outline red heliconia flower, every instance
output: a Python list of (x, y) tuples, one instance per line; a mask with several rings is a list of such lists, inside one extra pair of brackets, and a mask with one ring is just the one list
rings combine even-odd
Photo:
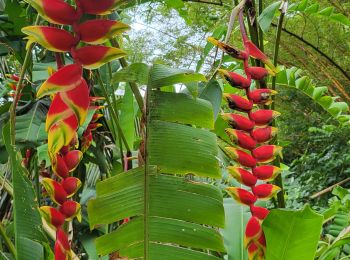
[(120, 49), (112, 47), (102, 46), (87, 46), (77, 49), (76, 49), (74, 53), (72, 53), (74, 59), (78, 61), (82, 64), (84, 68), (89, 69), (94, 69), (98, 68), (108, 62), (112, 60), (120, 58), (125, 56), (127, 52), (125, 52)]
[(253, 122), (254, 120), (255, 124), (259, 126), (264, 125), (270, 124), (274, 118), (278, 117), (280, 114), (279, 112), (271, 110), (266, 110), (263, 109), (259, 110), (249, 113), (249, 117)]
[(62, 0), (26, 0), (32, 7), (36, 9), (39, 14), (46, 20), (52, 23), (57, 24), (67, 25), (71, 25), (78, 20), (78, 16), (75, 9), (70, 5)]
[(57, 154), (56, 154), (54, 159), (52, 162), (52, 168), (55, 174), (61, 178), (67, 178), (69, 175), (69, 170), (66, 164), (66, 163), (61, 155)]
[(82, 67), (76, 64), (72, 64), (63, 67), (49, 77), (41, 86), (37, 92), (37, 98), (41, 98), (41, 97), (59, 92), (63, 92), (71, 90), (81, 84), (82, 80)]
[(260, 236), (262, 232), (262, 228), (260, 222), (256, 217), (252, 216), (248, 221), (246, 227), (245, 233), (244, 244), (247, 247), (250, 243), (251, 241), (256, 239)]
[(252, 152), (253, 157), (260, 163), (267, 163), (272, 161), (275, 159), (276, 155), (280, 155), (278, 156), (282, 157), (281, 155), (282, 147), (274, 145), (263, 145), (259, 147), (254, 149)]
[(59, 152), (62, 148), (63, 147), (69, 145), (76, 135), (76, 131), (78, 127), (78, 121), (75, 115), (73, 113), (73, 115), (63, 120), (56, 123), (49, 129), (48, 134), (48, 149), (50, 157), (51, 157)]
[(243, 166), (251, 168), (255, 167), (257, 162), (255, 158), (251, 155), (241, 150), (231, 147), (225, 147), (225, 151), (227, 152), (231, 159), (235, 160)]
[(101, 15), (110, 13), (113, 10), (120, 4), (126, 1), (127, 0), (81, 0), (79, 1), (83, 9), (84, 13), (91, 14)]
[(101, 118), (103, 117), (103, 114), (94, 114), (92, 118), (91, 122), (95, 123), (96, 122)]
[(63, 188), (62, 185), (55, 181), (49, 178), (43, 178), (42, 180), (42, 184), (52, 200), (57, 204), (62, 204), (66, 201), (67, 197), (67, 193), (66, 192)]
[(71, 255), (70, 246), (68, 238), (64, 231), (60, 228), (59, 228), (56, 233), (56, 240), (54, 250), (55, 256), (55, 260), (65, 260), (70, 259)]
[(253, 102), (247, 99), (235, 94), (231, 94), (225, 93), (223, 95), (226, 99), (230, 108), (233, 109), (238, 110), (236, 111), (248, 112), (252, 109), (253, 105)]
[(277, 132), (277, 128), (273, 127), (266, 127), (262, 128), (258, 128), (254, 129), (251, 133), (251, 136), (259, 143), (263, 143), (268, 141), (275, 136)]
[(250, 210), (253, 216), (261, 220), (264, 220), (267, 216), (269, 214), (269, 210), (263, 207), (251, 205), (250, 208)]
[(269, 105), (272, 103), (271, 96), (277, 94), (277, 91), (269, 89), (257, 89), (250, 91), (248, 95), (249, 99), (253, 101), (255, 105), (256, 104), (264, 104)]
[(249, 88), (251, 84), (251, 80), (244, 77), (239, 74), (234, 72), (230, 72), (226, 70), (221, 69), (217, 69), (230, 84), (233, 88), (234, 87), (242, 89), (246, 89)]
[(66, 154), (63, 157), (64, 160), (66, 164), (69, 171), (70, 172), (74, 171), (78, 165), (82, 158), (83, 154), (81, 151), (77, 150), (74, 150), (70, 151)]
[(249, 132), (250, 131), (254, 128), (255, 123), (248, 118), (244, 116), (236, 114), (225, 113), (223, 114), (222, 115), (223, 119), (227, 121), (232, 127), (237, 129)]
[(256, 259), (256, 255), (257, 256), (259, 251), (259, 247), (253, 242), (251, 242), (248, 246), (247, 250), (248, 252), (248, 260), (252, 260)]
[(256, 244), (257, 242), (258, 246), (264, 250), (265, 250), (266, 246), (266, 239), (264, 234), (263, 231), (258, 239), (256, 239)]
[(258, 197), (258, 198), (263, 200), (267, 200), (275, 196), (281, 189), (281, 188), (275, 185), (269, 184), (261, 184), (252, 188), (253, 194)]
[(234, 58), (242, 60), (246, 59), (248, 56), (248, 54), (244, 51), (239, 50), (231, 46), (219, 41), (216, 39), (212, 37), (208, 37), (207, 39), (208, 41), (209, 42), (216, 46)]
[(90, 146), (92, 142), (93, 138), (92, 134), (90, 130), (86, 131), (85, 131), (82, 136), (81, 145), (81, 151), (84, 153)]
[(236, 187), (229, 187), (225, 189), (229, 194), (232, 197), (239, 203), (250, 206), (251, 205), (252, 205), (256, 202), (257, 198), (255, 195), (248, 191), (244, 189)]
[(104, 125), (97, 123), (90, 123), (87, 128), (87, 131), (93, 131), (102, 126)]
[(41, 216), (46, 220), (47, 224), (56, 229), (61, 227), (64, 223), (65, 222), (65, 218), (60, 211), (59, 211), (55, 208), (48, 206), (41, 206), (40, 209)]
[(79, 222), (81, 222), (81, 208), (80, 204), (76, 202), (71, 200), (67, 200), (62, 204), (60, 208), (60, 212), (65, 216), (67, 221), (70, 221), (76, 217)]
[(98, 19), (100, 20), (88, 20), (78, 25), (78, 29), (80, 34), (80, 40), (87, 43), (92, 44), (101, 44), (112, 38), (117, 35), (122, 33), (130, 28), (129, 26), (123, 23), (117, 21), (109, 20), (104, 20)]
[(28, 35), (27, 40), (28, 38), (27, 46), (30, 46), (33, 42), (37, 42), (45, 48), (51, 51), (58, 52), (66, 52), (70, 51), (72, 47), (76, 46), (76, 40), (72, 34), (65, 30), (53, 27), (45, 26), (29, 26), (22, 28), (22, 32)]
[(66, 192), (67, 194), (67, 198), (69, 198), (73, 196), (78, 190), (81, 186), (82, 183), (81, 182), (78, 178), (72, 177), (68, 177), (63, 180), (62, 180), (61, 184), (63, 188)]
[(249, 67), (246, 69), (247, 73), (251, 75), (252, 79), (257, 80), (262, 80), (264, 78), (268, 75), (268, 71), (264, 68), (260, 67)]
[(278, 167), (271, 165), (262, 165), (253, 169), (253, 173), (258, 179), (266, 181), (270, 181), (274, 180), (277, 175), (281, 172), (281, 169)]
[(278, 71), (277, 69), (269, 59), (258, 47), (254, 45), (254, 43), (249, 40), (245, 40), (244, 43), (246, 49), (251, 57), (261, 60), (267, 67), (268, 65), (269, 70), (272, 75), (275, 75)]
[(60, 93), (59, 93), (55, 95), (53, 99), (47, 115), (45, 126), (45, 130), (48, 131), (52, 126), (58, 122), (68, 118), (72, 116), (75, 116), (74, 111), (71, 110), (68, 106), (62, 99)]
[(229, 166), (228, 168), (227, 166), (228, 173), (233, 177), (239, 182), (247, 186), (251, 187), (255, 185), (257, 181), (257, 179), (253, 174), (248, 171), (244, 169), (239, 167)]
[(225, 129), (225, 131), (233, 142), (237, 143), (239, 146), (245, 149), (252, 150), (256, 147), (257, 143), (251, 136), (240, 130), (233, 129), (227, 128), (229, 129)]
[(79, 125), (82, 125), (85, 121), (88, 112), (89, 104), (89, 89), (87, 84), (85, 80), (83, 79), (82, 79), (79, 85), (78, 85), (74, 88), (71, 90), (64, 92), (60, 92), (59, 94), (64, 102), (68, 105), (71, 110), (73, 110), (79, 122)]

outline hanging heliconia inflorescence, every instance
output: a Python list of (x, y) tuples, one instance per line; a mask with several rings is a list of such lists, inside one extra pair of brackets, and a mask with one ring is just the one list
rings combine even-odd
[(82, 158), (82, 154), (90, 145), (92, 141), (92, 131), (99, 126), (96, 122), (101, 115), (96, 114), (81, 137), (80, 152), (77, 132), (78, 128), (85, 122), (89, 108), (95, 110), (99, 108), (94, 106), (96, 99), (89, 96), (89, 87), (82, 75), (84, 69), (95, 69), (112, 60), (125, 56), (125, 52), (117, 48), (99, 45), (128, 29), (128, 25), (115, 21), (98, 18), (81, 22), (82, 18), (85, 14), (94, 15), (104, 15), (109, 13), (119, 5), (122, 0), (75, 0), (76, 6), (72, 6), (62, 0), (26, 0), (30, 5), (35, 8), (44, 19), (53, 24), (63, 25), (72, 32), (52, 26), (29, 26), (22, 29), (23, 33), (27, 34), (28, 46), (35, 42), (50, 51), (61, 53), (70, 52), (74, 64), (62, 66), (62, 60), (57, 62), (58, 70), (49, 77), (41, 86), (37, 92), (37, 99), (49, 95), (53, 98), (47, 115), (46, 124), (46, 130), (48, 134), (48, 151), (55, 178), (42, 178), (42, 183), (48, 195), (58, 207), (44, 206), (40, 208), (41, 214), (48, 224), (56, 230), (56, 240), (54, 250), (56, 260), (65, 260), (71, 258), (70, 243), (68, 239), (65, 222), (77, 217), (80, 222), (80, 204), (71, 199), (81, 185), (81, 181), (77, 178), (71, 176)]
[[(235, 94), (223, 94), (230, 108), (243, 113), (226, 113), (222, 115), (232, 128), (225, 130), (233, 143), (237, 144), (238, 148), (234, 147), (226, 147), (225, 149), (228, 155), (240, 165), (238, 166), (229, 166), (228, 171), (238, 182), (245, 186), (250, 188), (250, 190), (238, 187), (231, 187), (227, 188), (228, 193), (237, 201), (242, 204), (249, 206), (252, 215), (247, 224), (245, 234), (244, 244), (248, 251), (249, 260), (264, 259), (266, 247), (265, 237), (262, 228), (262, 222), (267, 216), (269, 212), (268, 209), (254, 205), (257, 200), (268, 200), (274, 196), (280, 191), (280, 187), (265, 182), (271, 182), (280, 172), (280, 168), (267, 164), (275, 159), (277, 155), (281, 155), (281, 147), (267, 144), (274, 136), (277, 129), (269, 125), (279, 114), (278, 112), (266, 109), (259, 109), (257, 105), (268, 105), (272, 102), (271, 96), (276, 94), (276, 91), (265, 88), (250, 90), (252, 80), (262, 81), (269, 74), (275, 75), (276, 69), (266, 55), (259, 50), (248, 38), (246, 34), (243, 19), (243, 11), (241, 10), (239, 14), (240, 29), (245, 50), (243, 51), (237, 49), (213, 38), (209, 37), (208, 41), (214, 44), (228, 54), (235, 58), (243, 61), (244, 69), (246, 77), (240, 75), (234, 72), (219, 69), (220, 74), (229, 82), (231, 86), (245, 91), (246, 98)], [(266, 65), (266, 69), (261, 67), (253, 67), (249, 66), (249, 56), (261, 61)], [(262, 184), (257, 184), (259, 180)]]

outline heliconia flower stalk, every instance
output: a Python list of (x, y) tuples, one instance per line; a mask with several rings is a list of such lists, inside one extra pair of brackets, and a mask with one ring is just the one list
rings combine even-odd
[(236, 187), (229, 187), (226, 189), (229, 194), (239, 203), (250, 206), (251, 205), (252, 205), (256, 202), (257, 198), (255, 195), (248, 191), (244, 189)]
[(248, 150), (252, 150), (256, 147), (257, 143), (251, 136), (244, 132), (240, 130), (233, 129), (227, 128), (229, 129), (225, 129), (225, 131), (230, 138), (232, 142), (236, 143), (241, 147)]
[(255, 123), (248, 118), (244, 116), (236, 114), (224, 113), (223, 115), (222, 113), (222, 118), (228, 122), (231, 126), (232, 127), (239, 130), (247, 131), (247, 132), (251, 131), (254, 127)]
[[(66, 260), (71, 259), (70, 243), (67, 235), (62, 228), (65, 221), (72, 221), (75, 217), (81, 222), (81, 207), (79, 203), (71, 200), (78, 191), (82, 184), (80, 180), (73, 175), (81, 160), (84, 152), (88, 149), (93, 140), (92, 132), (102, 125), (97, 122), (103, 114), (95, 114), (84, 131), (79, 144), (78, 127), (83, 127), (90, 109), (95, 111), (104, 108), (100, 106), (96, 106), (92, 103), (103, 98), (89, 96), (90, 89), (87, 82), (83, 77), (83, 69), (95, 69), (112, 60), (126, 56), (125, 52), (117, 48), (99, 45), (129, 29), (128, 25), (115, 21), (103, 19), (91, 19), (84, 14), (99, 15), (104, 15), (109, 13), (126, 0), (75, 0), (75, 8), (63, 0), (26, 0), (47, 21), (54, 24), (65, 25), (73, 31), (69, 31), (51, 26), (28, 26), (21, 29), (28, 37), (27, 47), (35, 42), (50, 51), (57, 52), (70, 52), (74, 64), (63, 66), (64, 62), (57, 60), (57, 72), (53, 68), (49, 69), (49, 78), (42, 84), (37, 92), (37, 99), (46, 96), (50, 96), (52, 100), (46, 119), (46, 130), (48, 134), (48, 153), (51, 163), (52, 170), (56, 177), (55, 180), (51, 179), (47, 169), (42, 182), (47, 194), (57, 207), (42, 206), (40, 211), (45, 222), (56, 230), (56, 240), (54, 248), (55, 260)], [(80, 146), (81, 151), (77, 150)]]
[(277, 94), (277, 91), (269, 89), (256, 89), (251, 91), (250, 91), (248, 95), (249, 95), (249, 99), (255, 103), (253, 104), (261, 104), (270, 105), (272, 102), (271, 98), (272, 96)]
[(252, 154), (256, 160), (260, 163), (267, 163), (273, 161), (278, 154), (281, 158), (282, 157), (281, 150), (282, 152), (282, 147), (274, 145), (263, 145), (257, 148), (252, 151)]
[[(231, 177), (235, 178), (240, 184), (245, 185), (247, 189), (235, 187), (230, 187), (226, 188), (227, 193), (239, 203), (249, 206), (252, 216), (247, 223), (244, 241), (244, 245), (247, 247), (249, 260), (262, 260), (265, 258), (266, 244), (265, 237), (261, 225), (265, 218), (268, 217), (269, 210), (263, 207), (254, 205), (257, 200), (267, 200), (275, 196), (281, 189), (273, 184), (263, 183), (271, 181), (281, 172), (281, 169), (272, 165), (260, 165), (273, 161), (277, 155), (282, 155), (280, 146), (266, 144), (276, 136), (277, 128), (268, 125), (280, 114), (272, 110), (255, 108), (253, 104), (262, 105), (269, 105), (273, 102), (271, 97), (278, 92), (266, 88), (250, 90), (251, 80), (256, 80), (260, 83), (269, 75), (275, 75), (278, 71), (265, 54), (248, 39), (245, 29), (243, 15), (243, 11), (240, 10), (239, 17), (240, 27), (243, 43), (245, 50), (241, 51), (217, 40), (211, 37), (207, 40), (226, 53), (237, 59), (243, 60), (243, 66), (246, 76), (231, 72), (221, 69), (217, 69), (220, 73), (228, 82), (232, 87), (244, 90), (246, 97), (242, 97), (236, 94), (225, 94), (223, 95), (230, 109), (248, 114), (248, 118), (241, 114), (233, 113), (223, 113), (222, 118), (234, 129), (224, 129), (231, 141), (239, 147), (225, 147), (224, 150), (228, 156), (235, 162), (235, 166), (228, 166), (227, 170)], [(249, 66), (249, 57), (261, 60), (266, 66), (266, 68)], [(246, 149), (244, 151), (239, 148)]]
[(254, 129), (251, 133), (252, 138), (253, 138), (259, 143), (264, 143), (268, 141), (275, 136), (277, 132), (277, 128), (273, 127), (266, 127), (264, 128), (258, 128)]
[(271, 198), (277, 194), (281, 189), (278, 186), (270, 184), (261, 184), (252, 188), (252, 190), (255, 196), (256, 196), (260, 199), (267, 200)]
[(252, 109), (253, 105), (253, 102), (247, 99), (235, 94), (223, 94), (223, 95), (226, 99), (230, 108), (239, 111), (244, 112), (248, 112)]
[(222, 69), (218, 69), (218, 70), (223, 77), (229, 82), (232, 87), (235, 87), (241, 89), (245, 89), (249, 88), (251, 84), (251, 80), (242, 76), (239, 74), (234, 72), (230, 72)]
[(227, 152), (231, 159), (235, 160), (236, 161), (242, 165), (246, 167), (252, 168), (256, 166), (257, 162), (255, 158), (251, 155), (241, 150), (231, 147), (225, 147), (225, 151)]
[(262, 109), (260, 110), (259, 110), (249, 113), (249, 118), (253, 121), (254, 121), (257, 126), (261, 126), (270, 124), (272, 121), (274, 119), (279, 116), (280, 116), (280, 113), (276, 111), (270, 110), (266, 110)]

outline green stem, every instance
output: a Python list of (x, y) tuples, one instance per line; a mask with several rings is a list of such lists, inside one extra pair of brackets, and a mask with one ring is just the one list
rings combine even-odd
[(16, 258), (16, 252), (14, 244), (12, 242), (8, 236), (7, 237), (6, 231), (1, 221), (0, 223), (0, 234), (2, 237), (4, 241), (12, 255)]
[[(283, 0), (281, 1), (282, 5), (281, 13), (280, 15), (277, 28), (275, 45), (273, 63), (276, 67), (278, 63), (278, 58), (280, 42), (282, 27), (285, 14), (285, 11), (283, 7), (285, 5), (289, 2), (284, 0)], [(285, 208), (285, 200), (284, 195), (283, 180), (281, 175), (278, 175), (275, 180), (275, 184), (281, 188), (281, 192), (278, 193), (277, 197), (278, 203), (278, 207), (281, 208)], [(274, 91), (276, 88), (276, 76), (272, 78), (272, 85), (271, 87)], [(278, 158), (275, 162), (275, 163), (278, 167), (280, 164), (280, 158)], [(276, 109), (275, 108), (275, 102), (272, 102), (271, 107), (272, 110)], [(275, 126), (277, 122), (273, 121), (273, 126)], [(273, 96), (273, 101), (275, 101), (274, 98)]]
[[(31, 60), (32, 54), (32, 50), (34, 46), (33, 42), (28, 48), (26, 52), (20, 75), (19, 80), (17, 84), (14, 98), (13, 102), (10, 108), (10, 137), (11, 145), (15, 146), (15, 137), (16, 133), (15, 132), (16, 114), (16, 110), (18, 101), (24, 86), (23, 85), (24, 76), (27, 70)], [(38, 14), (34, 25), (38, 24), (39, 20), (39, 16)]]
[(127, 151), (130, 151), (130, 148), (123, 133), (122, 129), (119, 123), (118, 117), (113, 107), (113, 105), (109, 98), (109, 96), (106, 88), (104, 84), (100, 75), (99, 71), (97, 71), (96, 74), (99, 84), (102, 89), (103, 92), (106, 99), (107, 104), (112, 117), (117, 127), (118, 133), (118, 135), (120, 135), (125, 146)]
[[(130, 85), (132, 91), (134, 95), (139, 107), (141, 112), (143, 112), (144, 108), (144, 105), (143, 98), (136, 83), (131, 82)], [(124, 68), (128, 67), (128, 64), (125, 58), (120, 58), (119, 60), (122, 67)], [(112, 39), (111, 40), (112, 45), (118, 48), (120, 48), (120, 46), (118, 42), (116, 40)]]

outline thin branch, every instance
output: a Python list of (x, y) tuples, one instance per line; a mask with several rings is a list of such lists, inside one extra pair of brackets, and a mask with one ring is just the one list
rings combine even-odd
[(310, 199), (314, 199), (320, 196), (333, 190), (334, 187), (335, 189), (335, 187), (343, 184), (350, 181), (350, 177), (348, 178), (347, 178), (327, 188), (314, 194), (310, 197)]
[[(323, 57), (325, 58), (335, 67), (350, 81), (350, 75), (337, 63), (330, 57), (329, 56), (314, 45), (296, 34), (284, 28), (282, 28), (282, 31), (293, 37), (297, 39), (305, 44), (310, 47)], [(272, 22), (272, 26), (277, 27), (277, 25), (273, 23)]]
[(222, 6), (224, 5), (222, 1), (218, 2), (213, 2), (202, 0), (182, 0), (185, 2), (192, 2), (205, 4), (209, 4), (213, 5)]

